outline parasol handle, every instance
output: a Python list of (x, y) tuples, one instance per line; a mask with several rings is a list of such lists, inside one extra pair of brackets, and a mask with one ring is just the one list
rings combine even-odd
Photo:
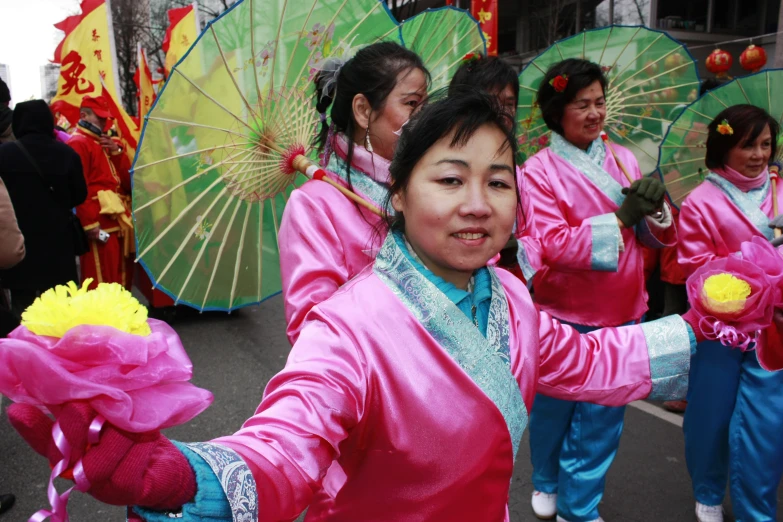
[(373, 205), (365, 200), (355, 193), (326, 176), (324, 170), (315, 165), (303, 155), (300, 154), (293, 158), (291, 164), (294, 169), (304, 174), (311, 179), (321, 180), (329, 184), (338, 190), (344, 195), (353, 201), (380, 217), (385, 217), (384, 213)]
[[(777, 217), (779, 213), (778, 207), (777, 186), (777, 182), (779, 175), (779, 171), (780, 167), (776, 164), (772, 164), (769, 168), (770, 177), (771, 181), (773, 210), (773, 217)], [(781, 229), (775, 227), (774, 232), (774, 237), (780, 237), (782, 233)]]
[(616, 162), (626, 177), (629, 183), (633, 183), (633, 179), (627, 170), (625, 166), (616, 153), (612, 145), (609, 141), (608, 136), (605, 132), (601, 132), (601, 139), (605, 142), (611, 153)]
[[(632, 184), (634, 180), (630, 175), (625, 166), (616, 153), (611, 143), (608, 138), (608, 136), (605, 132), (601, 132), (601, 137), (602, 139), (609, 149), (613, 157), (630, 184)], [(652, 215), (657, 220), (662, 214), (662, 210), (658, 208), (658, 211)]]

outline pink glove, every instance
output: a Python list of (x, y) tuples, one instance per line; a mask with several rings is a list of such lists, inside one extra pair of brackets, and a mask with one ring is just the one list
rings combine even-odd
[[(76, 402), (67, 404), (56, 416), (62, 431), (71, 447), (70, 468), (60, 476), (73, 478), (72, 468), (81, 458), (85, 476), (90, 484), (88, 493), (102, 502), (113, 505), (137, 505), (160, 510), (174, 510), (193, 499), (197, 490), (195, 474), (184, 455), (165, 437), (158, 431), (138, 434), (122, 431), (107, 423), (103, 427), (98, 444), (88, 446), (88, 433), (90, 424), (97, 414), (87, 403)], [(52, 437), (53, 421), (35, 406), (14, 403), (7, 409), (10, 422), (17, 431), (34, 450), (47, 458), (52, 467), (63, 458)]]
[(691, 327), (695, 335), (697, 343), (701, 343), (707, 339), (704, 334), (703, 334), (699, 325), (699, 318), (693, 308), (692, 308), (680, 317)]

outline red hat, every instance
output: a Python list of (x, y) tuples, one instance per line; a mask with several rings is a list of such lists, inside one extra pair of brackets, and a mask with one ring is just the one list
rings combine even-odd
[(89, 96), (84, 96), (82, 100), (80, 108), (83, 109), (87, 108), (92, 110), (99, 118), (112, 118), (112, 115), (109, 109), (109, 105), (106, 99), (102, 96), (93, 97)]

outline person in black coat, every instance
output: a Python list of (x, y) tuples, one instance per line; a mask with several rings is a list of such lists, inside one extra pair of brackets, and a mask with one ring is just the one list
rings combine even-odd
[(26, 257), (18, 264), (7, 270), (0, 271), (2, 286), (11, 291), (11, 310), (18, 316), (43, 292), (57, 285), (79, 280), (69, 211), (86, 200), (87, 190), (79, 155), (71, 148), (55, 139), (53, 117), (47, 104), (41, 99), (16, 104), (12, 124), (14, 135), (37, 163), (45, 179), (44, 180), (16, 143), (12, 142), (0, 145), (0, 176), (5, 184), (15, 211), (19, 227), (25, 238)]

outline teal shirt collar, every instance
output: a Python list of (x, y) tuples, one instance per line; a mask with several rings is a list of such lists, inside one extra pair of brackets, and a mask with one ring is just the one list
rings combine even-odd
[(416, 269), (422, 275), (435, 286), (471, 320), (473, 312), (472, 307), (476, 307), (476, 317), (482, 334), (486, 335), (486, 330), (488, 319), (489, 308), (492, 296), (492, 282), (489, 270), (485, 267), (480, 268), (474, 272), (473, 279), (472, 291), (460, 289), (436, 275), (424, 266), (415, 254), (409, 251), (404, 235), (399, 231), (393, 231), (394, 238), (404, 256)]

